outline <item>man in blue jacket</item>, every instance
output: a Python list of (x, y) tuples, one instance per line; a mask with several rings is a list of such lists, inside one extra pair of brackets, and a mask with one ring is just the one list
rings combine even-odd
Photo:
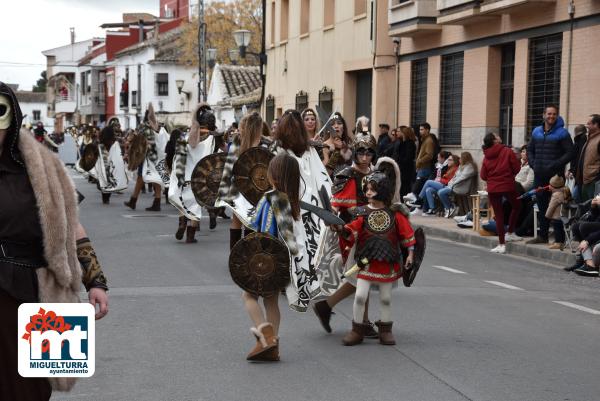
[[(544, 124), (534, 128), (527, 150), (529, 163), (534, 171), (534, 187), (547, 186), (554, 175), (564, 176), (565, 167), (573, 159), (573, 142), (569, 133), (564, 127), (564, 120), (558, 116), (559, 110), (556, 105), (547, 105), (544, 112)], [(549, 222), (545, 217), (551, 195), (550, 191), (541, 191), (536, 195), (539, 209), (540, 233), (532, 240), (527, 242), (531, 244), (548, 243)]]

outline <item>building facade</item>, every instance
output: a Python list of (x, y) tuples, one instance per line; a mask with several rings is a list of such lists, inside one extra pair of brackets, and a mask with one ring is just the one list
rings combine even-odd
[(46, 93), (42, 92), (22, 91), (16, 91), (15, 93), (24, 117), (23, 120), (23, 124), (34, 126), (39, 122), (43, 123), (45, 128), (48, 132), (52, 132), (54, 122), (52, 118), (48, 117), (47, 112)]
[(366, 115), (375, 123), (394, 123), (394, 103), (395, 61), (393, 40), (388, 35), (388, 4), (381, 1), (349, 0), (268, 0), (266, 7), (266, 45), (268, 61), (266, 69), (265, 114), (268, 120), (278, 117), (287, 109), (301, 109), (318, 104), (328, 112), (341, 111), (351, 128), (357, 116)]

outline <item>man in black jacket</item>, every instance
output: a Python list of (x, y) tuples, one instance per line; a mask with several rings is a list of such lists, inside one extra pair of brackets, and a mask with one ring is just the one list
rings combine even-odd
[[(569, 133), (564, 127), (564, 121), (558, 114), (560, 109), (555, 105), (547, 105), (544, 112), (544, 124), (534, 128), (527, 150), (528, 160), (534, 171), (534, 187), (547, 186), (551, 177), (557, 175), (564, 177), (565, 167), (573, 159), (573, 142)], [(549, 220), (545, 218), (546, 211), (548, 207), (551, 193), (547, 191), (541, 191), (536, 195), (539, 210), (540, 232), (536, 237), (527, 243), (532, 244), (548, 243)]]

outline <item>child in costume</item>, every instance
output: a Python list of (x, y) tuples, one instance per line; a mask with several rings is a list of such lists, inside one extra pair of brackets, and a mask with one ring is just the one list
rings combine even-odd
[[(298, 254), (298, 248), (296, 243), (292, 225), (294, 220), (300, 220), (299, 192), (300, 184), (300, 175), (299, 166), (296, 160), (286, 153), (282, 153), (271, 160), (268, 170), (268, 178), (274, 189), (266, 193), (257, 205), (256, 214), (251, 223), (251, 228), (258, 232), (265, 232), (284, 241), (289, 253), (293, 257)], [(246, 309), (255, 326), (251, 330), (257, 340), (254, 349), (248, 354), (247, 359), (257, 361), (279, 361), (279, 341), (278, 334), (280, 322), (280, 315), (278, 300), (280, 290), (268, 296), (263, 297), (264, 313), (258, 301), (258, 296), (245, 291), (242, 295)]]
[(353, 316), (352, 329), (343, 339), (344, 345), (352, 346), (362, 343), (367, 327), (362, 321), (366, 302), (368, 298), (371, 285), (376, 282), (379, 287), (381, 310), (380, 320), (375, 323), (379, 330), (379, 340), (382, 345), (394, 345), (395, 341), (392, 333), (391, 308), (391, 292), (393, 283), (401, 277), (403, 272), (401, 247), (408, 248), (408, 256), (405, 262), (405, 266), (412, 264), (415, 241), (414, 232), (404, 212), (392, 205), (394, 187), (385, 173), (377, 171), (364, 178), (363, 189), (369, 201), (368, 205), (357, 210), (355, 220), (343, 227), (341, 235), (341, 242), (348, 247), (356, 246), (355, 257), (356, 262), (367, 260), (366, 266), (358, 272), (355, 298), (353, 308)]

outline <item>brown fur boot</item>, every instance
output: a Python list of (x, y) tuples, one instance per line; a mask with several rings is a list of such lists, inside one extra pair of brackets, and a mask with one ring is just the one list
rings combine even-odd
[(177, 240), (179, 240), (183, 239), (183, 236), (186, 230), (187, 220), (188, 219), (184, 216), (180, 216), (179, 218), (179, 222), (178, 229), (176, 232), (175, 236)]
[(125, 201), (124, 204), (126, 206), (134, 210), (136, 209), (137, 198), (135, 197), (131, 197), (129, 201)]
[(353, 321), (352, 324), (352, 330), (346, 334), (342, 341), (345, 346), (352, 346), (357, 345), (363, 342), (365, 330), (367, 325), (361, 323), (357, 323)]
[(193, 237), (195, 237), (196, 227), (192, 226), (188, 226), (187, 228), (186, 239), (185, 243), (195, 243), (198, 241)]
[(385, 322), (377, 321), (375, 323), (379, 330), (379, 340), (380, 344), (385, 345), (395, 345), (396, 343), (394, 337), (392, 333), (392, 328), (393, 322)]
[(255, 328), (254, 327), (250, 329), (256, 338), (257, 342), (254, 348), (247, 356), (247, 360), (252, 361), (279, 361), (278, 343), (278, 339), (274, 334), (274, 330), (271, 323), (265, 322)]

